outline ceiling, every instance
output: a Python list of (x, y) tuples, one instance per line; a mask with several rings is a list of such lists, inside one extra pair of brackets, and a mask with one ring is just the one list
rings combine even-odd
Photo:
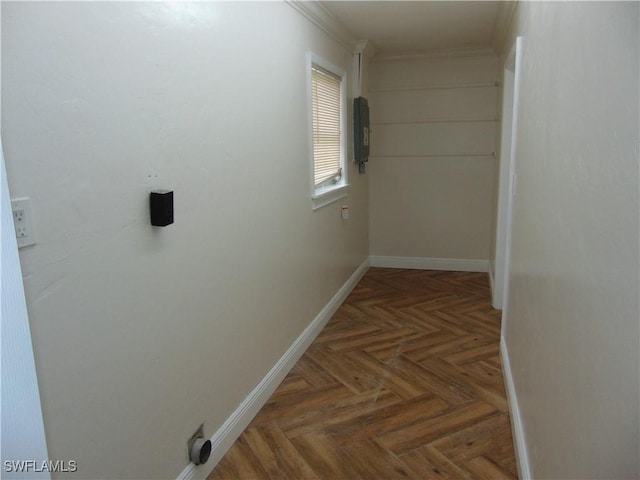
[(491, 47), (494, 29), (501, 2), (497, 1), (324, 1), (319, 2), (348, 29), (356, 38), (368, 40), (374, 48), (377, 55), (409, 54), (467, 48)]

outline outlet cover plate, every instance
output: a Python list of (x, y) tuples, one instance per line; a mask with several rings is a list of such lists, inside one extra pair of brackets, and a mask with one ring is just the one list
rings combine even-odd
[(20, 248), (36, 244), (31, 207), (31, 202), (30, 198), (24, 197), (22, 198), (16, 198), (11, 200), (12, 210), (17, 243), (18, 248)]

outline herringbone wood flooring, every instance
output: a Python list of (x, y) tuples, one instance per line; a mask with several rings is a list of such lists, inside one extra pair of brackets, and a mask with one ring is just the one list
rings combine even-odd
[(207, 480), (234, 479), (490, 479), (516, 479), (516, 466), (499, 354), (500, 314), (491, 307), (487, 274), (471, 273), (371, 268), (259, 413), (211, 474)]

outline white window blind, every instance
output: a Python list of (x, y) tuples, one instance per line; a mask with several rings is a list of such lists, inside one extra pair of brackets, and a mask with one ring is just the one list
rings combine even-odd
[(314, 180), (314, 185), (317, 187), (331, 180), (339, 180), (341, 175), (341, 77), (331, 73), (315, 65), (312, 65), (312, 97)]

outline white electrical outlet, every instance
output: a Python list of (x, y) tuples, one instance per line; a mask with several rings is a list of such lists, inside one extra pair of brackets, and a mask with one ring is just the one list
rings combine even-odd
[(17, 198), (11, 200), (14, 224), (18, 248), (25, 247), (36, 243), (32, 220), (31, 207), (30, 198)]

